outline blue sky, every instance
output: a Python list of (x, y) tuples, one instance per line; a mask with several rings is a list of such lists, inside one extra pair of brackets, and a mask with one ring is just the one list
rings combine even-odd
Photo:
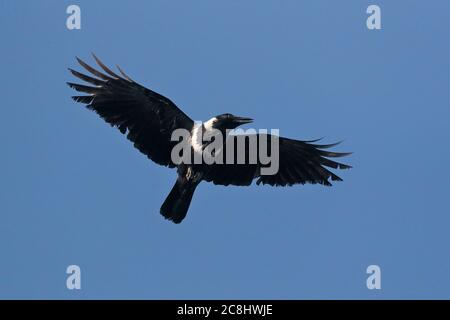
[[(2, 40), (2, 145), (0, 191), (0, 298), (89, 298), (161, 299), (166, 298), (284, 298), (358, 298), (450, 298), (450, 200), (449, 193), (450, 133), (450, 3), (443, 1), (134, 1), (130, 4), (102, 1), (22, 1), (2, 0), (0, 4), (0, 32)], [(330, 188), (319, 186), (297, 186), (289, 188), (199, 186), (185, 221), (178, 226), (164, 220), (158, 212), (175, 179), (175, 171), (152, 164), (118, 132), (69, 98), (73, 93), (64, 83), (72, 79), (66, 67), (76, 67), (75, 55), (91, 62), (90, 52), (94, 52), (109, 65), (119, 64), (135, 80), (171, 98), (196, 121), (226, 112), (254, 118), (256, 128), (280, 128), (280, 135), (306, 140), (324, 136), (326, 142), (345, 140), (338, 150), (356, 152), (347, 160), (355, 169), (339, 173), (345, 181)], [(366, 28), (367, 5), (378, 4), (382, 11), (382, 30), (370, 31)], [(66, 6), (78, 3), (82, 13), (82, 30), (66, 29)], [(82, 290), (67, 290), (65, 269), (72, 264), (81, 266)], [(366, 289), (366, 267), (373, 264), (381, 266), (382, 290)]]

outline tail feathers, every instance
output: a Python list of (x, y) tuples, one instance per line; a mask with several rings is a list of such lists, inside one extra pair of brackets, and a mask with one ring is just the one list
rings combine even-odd
[(196, 186), (197, 185), (188, 185), (180, 183), (177, 179), (177, 181), (169, 194), (165, 200), (161, 207), (160, 212), (165, 218), (172, 221), (177, 224), (181, 222), (185, 217), (189, 208)]

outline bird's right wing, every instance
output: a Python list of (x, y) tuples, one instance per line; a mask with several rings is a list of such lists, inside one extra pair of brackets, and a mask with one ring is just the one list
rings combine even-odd
[[(230, 135), (227, 139), (234, 139), (234, 150), (233, 155), (234, 164), (227, 164), (225, 160), (228, 151), (225, 147), (222, 152), (224, 153), (224, 164), (212, 164), (209, 171), (204, 178), (207, 181), (220, 185), (236, 185), (241, 186), (250, 185), (255, 178), (258, 178), (257, 183), (268, 184), (274, 186), (283, 186), (297, 184), (320, 184), (331, 186), (330, 180), (335, 181), (343, 180), (326, 168), (341, 169), (347, 169), (352, 167), (329, 159), (348, 155), (351, 153), (338, 153), (325, 150), (338, 144), (333, 144), (325, 145), (313, 144), (317, 141), (302, 141), (279, 137), (279, 167), (277, 172), (271, 175), (262, 175), (261, 168), (265, 166), (259, 160), (255, 163), (251, 164), (249, 161), (251, 135), (247, 135), (248, 138), (245, 145), (246, 159), (246, 164), (238, 164), (237, 157), (238, 146), (237, 139), (238, 135)], [(261, 147), (261, 140), (266, 139), (265, 145), (270, 146), (271, 135), (265, 134), (257, 134), (257, 153)], [(269, 154), (271, 151), (269, 147)]]
[(121, 77), (107, 67), (94, 55), (97, 64), (104, 70), (105, 74), (93, 68), (81, 60), (77, 58), (80, 65), (94, 76), (89, 76), (74, 70), (69, 69), (74, 76), (90, 84), (91, 86), (73, 83), (67, 84), (77, 91), (88, 94), (86, 95), (72, 97), (75, 101), (86, 104), (88, 109), (95, 111), (98, 115), (111, 125), (117, 127), (121, 133), (126, 134), (128, 139), (133, 142), (136, 148), (158, 164), (171, 167), (175, 166), (171, 159), (171, 153), (173, 146), (178, 142), (171, 142), (172, 131), (179, 128), (190, 130), (194, 124), (192, 120), (167, 98), (153, 91), (142, 86), (131, 79), (119, 68)]

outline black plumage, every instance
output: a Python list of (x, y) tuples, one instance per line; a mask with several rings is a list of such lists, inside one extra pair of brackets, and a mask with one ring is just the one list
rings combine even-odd
[(191, 129), (194, 122), (171, 101), (165, 97), (138, 84), (121, 71), (122, 77), (109, 70), (94, 54), (95, 59), (99, 65), (108, 75), (101, 73), (78, 58), (77, 59), (81, 66), (99, 78), (93, 78), (73, 70), (69, 69), (72, 74), (94, 86), (89, 86), (68, 82), (69, 86), (77, 91), (89, 94), (88, 96), (72, 96), (75, 101), (87, 104), (87, 108), (94, 111), (109, 124), (118, 128), (122, 134), (126, 134), (128, 139), (133, 142), (136, 148), (158, 164), (171, 167), (176, 167), (171, 161), (170, 152), (175, 142), (171, 142), (171, 132), (177, 128)]
[[(161, 207), (161, 214), (166, 218), (180, 224), (186, 215), (195, 190), (201, 180), (220, 185), (249, 186), (255, 178), (258, 184), (266, 184), (274, 186), (287, 186), (310, 183), (331, 186), (331, 181), (341, 181), (342, 179), (328, 169), (347, 169), (351, 166), (329, 159), (349, 155), (326, 150), (338, 144), (322, 145), (314, 141), (302, 141), (279, 137), (279, 171), (272, 175), (261, 175), (262, 164), (259, 159), (254, 163), (237, 164), (237, 143), (234, 143), (234, 164), (195, 164), (175, 163), (171, 158), (172, 148), (179, 142), (170, 140), (174, 129), (187, 129), (192, 135), (192, 152), (195, 151), (195, 123), (169, 99), (135, 82), (118, 67), (120, 76), (108, 68), (94, 55), (95, 60), (104, 73), (93, 68), (77, 57), (78, 63), (92, 75), (87, 75), (71, 69), (71, 74), (89, 84), (85, 85), (68, 82), (69, 87), (88, 95), (79, 95), (71, 97), (76, 101), (84, 104), (111, 125), (118, 128), (134, 145), (139, 151), (158, 164), (172, 168), (177, 167), (178, 175), (177, 181)], [(216, 117), (208, 121), (208, 127), (222, 131), (235, 128), (240, 125), (251, 122), (248, 118), (237, 117), (227, 113)], [(270, 148), (270, 134), (257, 134), (257, 148), (265, 141)], [(248, 158), (251, 135), (246, 135), (245, 150)], [(223, 153), (225, 159), (227, 152), (227, 142), (216, 152)], [(228, 135), (226, 139), (238, 139), (237, 135)], [(209, 142), (202, 142), (201, 150), (207, 146)]]
[[(273, 186), (291, 186), (295, 184), (320, 184), (328, 186), (332, 185), (328, 180), (337, 181), (342, 181), (342, 179), (324, 167), (336, 169), (347, 169), (352, 167), (326, 158), (343, 157), (351, 153), (338, 153), (325, 150), (340, 143), (336, 143), (327, 145), (313, 144), (319, 140), (311, 141), (302, 141), (279, 137), (279, 169), (277, 173), (273, 175), (261, 175), (260, 170), (262, 165), (260, 163), (243, 165), (237, 163), (237, 152), (233, 153), (235, 157), (234, 164), (212, 164), (207, 174), (205, 175), (204, 180), (219, 185), (230, 185), (249, 186), (255, 178), (257, 184), (267, 184)], [(271, 140), (270, 134), (257, 134), (258, 147), (262, 139)], [(249, 138), (246, 142), (246, 154), (249, 155)], [(228, 139), (238, 140), (237, 135), (230, 135)], [(235, 141), (233, 144), (236, 152), (237, 145)], [(223, 151), (226, 155), (226, 144)], [(268, 141), (267, 146), (271, 147)]]

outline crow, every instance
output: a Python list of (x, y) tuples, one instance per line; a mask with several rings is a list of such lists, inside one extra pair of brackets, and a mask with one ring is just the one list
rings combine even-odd
[[(90, 75), (68, 68), (72, 74), (90, 85), (67, 82), (70, 87), (86, 95), (78, 95), (71, 97), (77, 102), (84, 104), (112, 126), (115, 127), (131, 141), (137, 149), (157, 164), (172, 168), (177, 168), (178, 177), (171, 191), (161, 206), (160, 213), (167, 219), (178, 224), (185, 218), (196, 188), (200, 182), (204, 181), (219, 185), (249, 186), (255, 178), (258, 184), (267, 184), (273, 186), (290, 186), (296, 184), (320, 184), (331, 187), (330, 181), (342, 181), (342, 179), (327, 168), (347, 169), (352, 167), (329, 159), (346, 156), (352, 153), (339, 153), (326, 150), (341, 142), (326, 145), (315, 143), (321, 139), (306, 141), (296, 140), (265, 133), (231, 134), (232, 130), (244, 124), (251, 123), (252, 119), (227, 113), (216, 116), (204, 122), (195, 122), (166, 97), (139, 84), (133, 80), (118, 66), (119, 75), (112, 71), (93, 54), (94, 59), (103, 72), (98, 71), (77, 57), (77, 61)], [(194, 156), (202, 153), (215, 142), (217, 147), (210, 151), (210, 156), (215, 157), (222, 155), (222, 161), (206, 162), (200, 156), (201, 162), (192, 162), (192, 157), (182, 157), (188, 155)], [(187, 133), (187, 138), (183, 145), (189, 150), (183, 149), (179, 154), (182, 159), (191, 161), (174, 160), (174, 148), (180, 144), (180, 139), (174, 139), (173, 134), (177, 129)], [(268, 168), (268, 163), (263, 163), (260, 153), (264, 146), (266, 150), (277, 162), (276, 171), (265, 175), (263, 170)], [(223, 135), (223, 140), (218, 139), (217, 131)], [(251, 161), (252, 152), (258, 156)], [(244, 154), (239, 162), (239, 152)], [(238, 140), (243, 138), (244, 143), (240, 144)], [(224, 157), (232, 161), (223, 161)]]

